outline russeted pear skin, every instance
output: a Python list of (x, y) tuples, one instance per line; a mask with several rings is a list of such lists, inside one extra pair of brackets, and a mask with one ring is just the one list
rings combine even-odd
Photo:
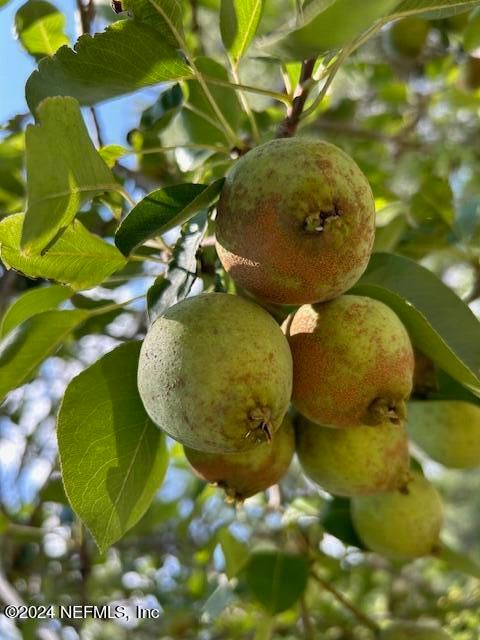
[(224, 489), (227, 496), (236, 501), (242, 501), (260, 492), (277, 483), (288, 471), (295, 449), (295, 441), (294, 430), (291, 418), (287, 413), (281, 426), (272, 437), (272, 443), (265, 442), (260, 444), (253, 449), (245, 452), (220, 454), (197, 451), (188, 447), (184, 447), (185, 456), (198, 475), (207, 482), (215, 484)]
[(183, 444), (197, 450), (216, 452), (235, 452), (253, 449), (261, 442), (268, 441), (280, 426), (289, 406), (292, 384), (292, 362), (288, 344), (279, 326), (269, 314), (257, 305), (237, 296), (218, 293), (208, 293), (187, 299), (173, 306), (154, 322), (147, 333), (140, 352), (138, 372), (138, 387), (145, 409), (153, 421), (168, 434)]
[(355, 284), (366, 268), (373, 246), (375, 227), (374, 201), (368, 181), (353, 159), (334, 145), (314, 139), (298, 137), (273, 140), (255, 148), (238, 160), (226, 178), (219, 203), (216, 224), (217, 252), (224, 268), (239, 285), (262, 300), (280, 304), (301, 304), (328, 300), (336, 297)]
[(444, 401), (430, 400), (410, 402), (408, 406), (408, 431), (412, 439), (429, 457), (447, 467), (458, 469), (466, 469), (480, 466), (480, 407), (472, 403), (461, 401)]
[(301, 417), (296, 422), (296, 448), (300, 463), (306, 475), (326, 491), (334, 495), (347, 497), (362, 495), (370, 495), (399, 488), (407, 482), (409, 475), (409, 462), (408, 441), (404, 425), (387, 422), (376, 426), (360, 426), (342, 429), (323, 427)]
[(383, 493), (373, 496), (352, 497), (351, 507), (353, 523), (359, 537), (369, 549), (388, 558), (399, 560), (409, 560), (432, 553), (439, 543), (439, 536), (442, 524), (443, 512), (441, 498), (432, 484), (418, 472), (412, 471), (410, 481), (403, 487), (393, 492)]
[(406, 621), (399, 621), (391, 624), (385, 629), (382, 630), (379, 636), (379, 640), (453, 640), (451, 635), (439, 628)]
[(411, 393), (414, 363), (413, 349), (407, 332), (400, 320), (390, 308), (381, 302), (367, 297), (352, 295), (344, 295), (330, 302), (314, 305), (304, 305), (284, 322), (283, 327), (292, 352), (294, 369), (293, 404), (302, 415), (323, 426), (344, 427), (381, 424), (388, 420), (393, 423), (401, 423), (406, 415), (405, 403)]

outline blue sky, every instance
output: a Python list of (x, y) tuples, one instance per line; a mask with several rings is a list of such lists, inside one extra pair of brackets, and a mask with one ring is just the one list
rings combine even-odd
[[(15, 114), (28, 112), (24, 94), (24, 88), (27, 78), (36, 67), (35, 60), (24, 51), (14, 35), (13, 27), (15, 14), (18, 9), (27, 0), (10, 0), (6, 6), (0, 9), (0, 124), (5, 122)], [(97, 114), (101, 125), (102, 133), (105, 143), (126, 144), (125, 136), (127, 132), (137, 124), (141, 111), (155, 101), (158, 94), (158, 88), (153, 88), (100, 105), (97, 109)], [(78, 36), (76, 16), (76, 0), (49, 0), (65, 14), (67, 19), (66, 32), (73, 44)], [(90, 124), (88, 113), (85, 113), (87, 124)], [(98, 30), (103, 30), (104, 24), (98, 26)]]

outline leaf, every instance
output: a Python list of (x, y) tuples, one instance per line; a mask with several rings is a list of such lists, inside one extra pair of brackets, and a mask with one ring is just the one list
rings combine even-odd
[(257, 30), (260, 21), (264, 3), (263, 0), (222, 0), (220, 12), (220, 24), (222, 39), (225, 47), (230, 54), (235, 64), (242, 57), (248, 48)]
[(81, 36), (75, 45), (74, 50), (64, 46), (51, 58), (46, 58), (41, 61), (37, 70), (32, 73), (26, 84), (26, 97), (30, 109), (34, 114), (39, 103), (48, 96), (68, 95), (76, 98), (81, 105), (90, 105), (133, 92), (138, 89), (163, 82), (189, 78), (192, 74), (190, 68), (180, 57), (177, 51), (161, 38), (152, 27), (129, 20), (122, 20), (114, 23), (102, 33)]
[(52, 56), (60, 46), (68, 44), (69, 40), (64, 32), (67, 18), (55, 6), (45, 0), (29, 0), (17, 10), (15, 17), (15, 27), (19, 39), (25, 50), (37, 59), (47, 56)]
[(308, 579), (308, 562), (303, 556), (291, 555), (283, 552), (263, 551), (264, 552), (253, 552), (246, 568), (246, 584), (254, 596), (271, 615), (276, 614), (290, 608), (302, 595), (305, 590)]
[(153, 236), (160, 235), (174, 227), (183, 224), (200, 210), (209, 207), (215, 200), (223, 187), (224, 179), (220, 179), (210, 185), (190, 184), (183, 184), (170, 186), (154, 191), (149, 194), (132, 209), (120, 225), (115, 235), (115, 243), (122, 253), (127, 256), (133, 249)]
[(183, 26), (183, 11), (182, 0), (127, 0), (125, 4), (137, 21), (145, 23), (161, 32), (169, 44), (178, 49), (180, 43), (178, 37), (184, 39)]
[(26, 153), (28, 204), (22, 234), (22, 246), (28, 253), (39, 253), (65, 227), (69, 225), (82, 205), (99, 193), (118, 190), (119, 186), (110, 170), (96, 150), (89, 136), (76, 100), (65, 97), (46, 98), (37, 109), (39, 124), (28, 126), (26, 132)]
[(61, 468), (66, 494), (73, 509), (89, 529), (102, 551), (123, 536), (145, 513), (164, 477), (169, 462), (163, 434), (149, 419), (143, 407), (136, 385), (138, 359), (141, 343), (137, 341), (120, 345), (72, 380), (67, 389), (58, 415), (57, 432)]
[(350, 499), (345, 498), (333, 497), (333, 499), (327, 502), (320, 516), (320, 521), (326, 532), (342, 541), (344, 544), (356, 547), (361, 549), (365, 549), (365, 547), (359, 538), (356, 532), (351, 518)]
[(57, 310), (40, 313), (28, 319), (0, 341), (0, 403), (7, 393), (28, 381), (33, 375), (41, 362), (54, 353), (72, 331), (76, 327), (84, 321), (88, 315), (88, 311), (62, 311)]
[(100, 148), (98, 152), (101, 157), (104, 161), (108, 167), (113, 168), (118, 160), (123, 157), (132, 154), (130, 150), (120, 145), (116, 144), (110, 144)]
[(39, 313), (57, 308), (60, 303), (70, 298), (74, 293), (72, 289), (59, 285), (53, 285), (46, 287), (38, 287), (27, 291), (20, 295), (7, 309), (0, 323), (0, 337), (4, 336), (17, 326), (29, 318)]
[(301, 60), (329, 52), (340, 48), (355, 38), (379, 19), (385, 16), (398, 5), (398, 0), (385, 0), (381, 2), (377, 0), (364, 0), (360, 12), (357, 0), (312, 0), (304, 10), (302, 23), (299, 27), (270, 37), (261, 44), (261, 49), (275, 56), (285, 59)]
[(443, 542), (441, 542), (438, 550), (434, 555), (446, 563), (450, 570), (454, 570), (459, 571), (464, 574), (475, 578), (480, 579), (480, 566), (475, 559), (463, 553), (453, 549)]
[(225, 560), (227, 577), (231, 579), (237, 575), (243, 568), (246, 564), (249, 558), (249, 550), (247, 546), (232, 535), (227, 527), (219, 531), (218, 536)]
[(196, 255), (207, 228), (207, 216), (205, 212), (198, 215), (185, 225), (175, 246), (171, 260), (164, 275), (156, 279), (154, 283), (147, 293), (147, 304), (150, 323), (164, 313), (168, 308), (186, 297), (196, 279), (197, 262)]
[[(210, 145), (219, 144), (229, 144), (221, 125), (218, 124), (218, 118), (198, 81), (190, 80), (186, 83), (188, 88), (188, 95), (187, 104), (196, 111), (194, 112), (184, 107), (172, 122), (173, 136), (165, 139), (164, 143), (170, 145), (188, 144), (192, 143)], [(200, 57), (195, 60), (196, 67), (205, 77), (208, 88), (223, 115), (232, 129), (237, 130), (242, 118), (242, 110), (236, 94), (232, 88), (218, 86), (208, 82), (208, 78), (229, 82), (227, 70), (221, 64), (210, 58)]]
[(203, 607), (203, 612), (210, 619), (215, 620), (231, 603), (237, 599), (237, 597), (232, 587), (228, 583), (219, 585), (208, 598)]
[(390, 306), (398, 315), (407, 329), (414, 344), (449, 374), (476, 394), (480, 394), (480, 324), (467, 305), (434, 275), (429, 271), (408, 258), (386, 253), (374, 253), (367, 270), (358, 283), (349, 293), (368, 296), (379, 300)]
[(467, 53), (472, 53), (476, 51), (480, 46), (480, 12), (476, 11), (471, 17), (463, 33), (463, 47)]
[(421, 182), (418, 189), (411, 199), (411, 212), (417, 221), (421, 223), (429, 221), (436, 218), (443, 220), (449, 227), (453, 222), (454, 218), (453, 205), (453, 194), (450, 186), (447, 180), (433, 175), (429, 175)]
[(20, 238), (24, 214), (16, 214), (7, 217), (0, 221), (0, 257), (7, 268), (11, 268), (31, 278), (40, 278), (51, 279), (70, 286), (75, 290), (88, 289), (102, 282), (105, 278), (125, 265), (127, 261), (116, 248), (92, 234), (76, 219), (49, 249), (47, 253), (37, 256), (28, 256), (23, 253), (20, 247)]
[(394, 17), (401, 17), (416, 14), (425, 14), (423, 17), (430, 19), (438, 19), (456, 15), (472, 8), (480, 5), (479, 0), (405, 0), (399, 3), (392, 15)]

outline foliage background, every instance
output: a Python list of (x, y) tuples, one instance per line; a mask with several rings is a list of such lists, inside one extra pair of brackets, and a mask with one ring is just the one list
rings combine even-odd
[[(304, 479), (296, 462), (282, 484), (236, 508), (225, 503), (220, 492), (199, 482), (189, 471), (179, 445), (168, 442), (169, 464), (167, 475), (146, 515), (118, 542), (102, 555), (71, 509), (59, 481), (54, 420), (66, 386), (73, 376), (121, 343), (143, 336), (147, 325), (144, 300), (137, 300), (125, 309), (120, 306), (86, 321), (41, 365), (33, 381), (9, 393), (0, 418), (0, 601), (15, 597), (27, 603), (133, 603), (162, 609), (161, 620), (45, 622), (14, 625), (0, 614), (0, 638), (106, 638), (284, 638), (321, 637), (327, 640), (370, 639), (374, 634), (361, 619), (362, 612), (381, 622), (394, 618), (437, 620), (459, 640), (478, 639), (480, 593), (477, 580), (438, 559), (423, 559), (401, 567), (347, 544), (350, 533), (340, 510), (325, 520), (330, 498)], [(378, 213), (377, 249), (413, 258), (435, 273), (480, 316), (479, 237), (479, 92), (467, 90), (462, 79), (467, 58), (463, 33), (433, 22), (426, 49), (413, 61), (386, 51), (383, 31), (371, 39), (341, 66), (326, 96), (300, 128), (300, 134), (317, 135), (340, 146), (357, 160), (373, 187)], [(135, 202), (157, 187), (184, 182), (210, 182), (223, 175), (234, 159), (227, 153), (178, 146), (186, 125), (189, 143), (226, 146), (225, 136), (192, 118), (178, 131), (179, 90), (156, 86), (95, 108), (98, 127), (88, 107), (82, 112), (96, 146), (112, 142), (139, 152), (118, 159), (114, 173)], [(275, 547), (315, 555), (319, 580), (311, 580), (301, 600), (274, 617), (253, 598), (243, 574), (230, 580), (250, 549)], [(478, 472), (448, 471), (419, 454), (425, 472), (443, 492), (446, 508), (445, 541), (480, 563)], [(137, 252), (142, 256), (94, 288), (71, 299), (76, 308), (123, 302), (143, 294), (163, 270), (170, 253), (158, 247)], [(25, 108), (2, 129), (0, 152), (0, 211), (3, 216), (23, 210), (25, 201), (24, 126), (32, 120)], [(218, 26), (218, 2), (186, 3), (186, 33), (191, 48), (225, 62)], [(110, 210), (128, 205), (96, 198), (84, 204), (78, 217), (90, 230), (111, 240), (116, 225)], [(262, 140), (271, 139), (286, 113), (278, 102), (253, 93), (248, 96)], [(281, 92), (282, 79), (276, 66), (247, 58), (240, 68), (242, 82)], [(230, 287), (205, 242), (197, 265), (199, 272), (192, 293), (216, 285)], [(13, 42), (10, 19), (22, 3), (14, 2), (1, 9), (1, 46), (17, 52), (8, 62), (9, 74), (25, 68), (19, 42)], [(47, 284), (1, 268), (1, 312), (18, 294)], [(295, 11), (295, 2), (267, 0), (259, 30), (265, 34), (282, 26)], [(219, 93), (219, 104), (245, 140), (251, 135), (251, 127), (232, 91)], [(67, 34), (73, 42), (80, 31), (80, 10), (71, 3), (57, 1), (57, 8), (68, 15)], [(106, 4), (96, 3), (91, 31), (100, 31), (117, 17)], [(2, 84), (2, 104), (8, 113), (10, 76)], [(295, 85), (300, 66), (294, 63), (285, 70)], [(163, 237), (173, 247), (180, 232), (177, 227)], [(158, 146), (179, 147), (167, 153), (143, 153)], [(338, 603), (338, 591), (348, 598), (350, 609)], [(287, 576), (280, 587), (289, 591)]]

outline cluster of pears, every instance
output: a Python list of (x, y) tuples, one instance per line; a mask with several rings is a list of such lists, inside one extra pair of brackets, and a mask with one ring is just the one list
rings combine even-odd
[[(224, 488), (229, 496), (240, 501), (273, 485), (286, 473), (295, 450), (306, 475), (331, 494), (352, 497), (352, 517), (359, 535), (368, 548), (393, 558), (408, 559), (432, 552), (437, 547), (442, 518), (442, 505), (436, 490), (419, 472), (410, 471), (405, 406), (412, 390), (414, 355), (408, 333), (395, 313), (381, 301), (347, 293), (365, 270), (373, 247), (375, 223), (374, 201), (368, 181), (354, 161), (337, 147), (317, 140), (296, 138), (271, 141), (250, 151), (235, 164), (224, 185), (217, 212), (216, 235), (218, 257), (243, 294), (207, 293), (182, 300), (157, 319), (148, 331), (141, 350), (138, 373), (139, 392), (149, 416), (164, 431), (184, 445), (186, 458), (201, 477)], [(261, 304), (296, 305), (281, 327)], [(448, 439), (447, 426), (438, 437)]]

